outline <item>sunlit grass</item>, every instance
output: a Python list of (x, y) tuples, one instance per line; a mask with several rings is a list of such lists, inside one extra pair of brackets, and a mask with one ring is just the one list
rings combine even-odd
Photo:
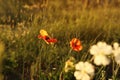
[[(5, 80), (29, 80), (33, 78), (36, 80), (58, 80), (63, 69), (65, 65), (66, 60), (71, 56), (73, 56), (76, 60), (77, 61), (86, 61), (91, 59), (91, 55), (89, 53), (90, 46), (98, 42), (99, 41), (105, 41), (110, 44), (114, 42), (119, 42), (120, 44), (120, 13), (119, 8), (103, 8), (83, 10), (79, 9), (72, 9), (72, 10), (64, 8), (59, 7), (59, 3), (57, 3), (58, 5), (53, 10), (53, 8), (56, 4), (47, 8), (42, 11), (39, 11), (35, 16), (32, 22), (28, 23), (27, 25), (23, 25), (21, 26), (17, 25), (15, 29), (11, 28), (9, 25), (3, 25), (5, 26), (0, 28), (0, 35), (1, 33), (0, 39), (5, 45), (5, 57), (3, 61), (3, 67), (2, 69)], [(116, 63), (112, 62), (110, 66), (105, 67), (101, 66), (101, 67), (96, 66), (96, 73), (94, 79), (97, 80), (105, 80), (109, 78), (112, 78), (113, 73), (114, 75), (114, 70), (109, 71), (114, 64), (114, 69), (116, 66), (117, 68)], [(53, 45), (49, 45), (44, 42), (43, 40), (39, 39), (38, 38), (39, 33), (40, 29), (45, 29), (50, 35), (58, 40), (58, 42)], [(80, 39), (81, 42), (83, 47), (82, 51), (79, 52), (71, 51), (70, 45), (70, 41), (72, 38), (76, 38)], [(70, 73), (63, 73), (63, 78), (66, 80), (73, 80), (76, 78)], [(119, 74), (117, 74), (116, 78), (120, 79)], [(68, 55), (69, 51), (71, 53)]]

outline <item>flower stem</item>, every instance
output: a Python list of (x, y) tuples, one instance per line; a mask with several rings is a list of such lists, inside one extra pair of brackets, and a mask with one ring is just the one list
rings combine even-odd
[(119, 68), (119, 64), (117, 64), (116, 69), (114, 71), (113, 76), (113, 80), (117, 80), (116, 79)]
[(63, 77), (63, 69), (60, 74), (59, 80), (64, 80)]
[(94, 56), (88, 61), (92, 62), (94, 58)]
[(72, 49), (70, 49), (67, 56), (69, 59), (70, 56), (71, 51), (72, 53)]

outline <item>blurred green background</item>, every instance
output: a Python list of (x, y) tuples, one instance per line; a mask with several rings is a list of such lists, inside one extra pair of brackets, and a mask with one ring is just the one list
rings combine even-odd
[[(66, 60), (71, 56), (75, 57), (76, 61), (86, 61), (90, 59), (91, 55), (89, 54), (89, 50), (90, 46), (98, 42), (99, 41), (105, 41), (110, 44), (114, 42), (116, 42), (120, 43), (120, 0), (0, 0), (0, 50), (3, 50), (2, 52), (0, 51), (0, 80), (59, 80), (59, 78), (60, 74), (64, 67), (65, 63)], [(111, 77), (114, 73), (111, 69), (111, 64), (110, 66), (104, 67), (100, 67), (96, 66), (96, 74), (94, 78), (94, 80), (106, 80)], [(54, 45), (47, 45), (43, 40), (39, 40), (37, 37), (39, 34), (39, 30), (41, 29), (45, 29), (51, 37), (57, 38), (58, 42)], [(83, 47), (83, 51), (79, 52), (72, 51), (70, 55), (68, 57), (68, 53), (70, 49), (69, 43), (72, 38), (73, 38), (75, 37), (81, 40)], [(74, 75), (73, 77), (72, 73), (67, 73), (69, 74), (64, 73), (63, 78), (64, 76), (64, 80), (75, 80)], [(120, 74), (118, 73), (116, 77), (116, 80), (120, 80)], [(110, 63), (113, 65), (116, 65), (116, 63)], [(103, 70), (107, 72), (103, 73), (102, 72)]]

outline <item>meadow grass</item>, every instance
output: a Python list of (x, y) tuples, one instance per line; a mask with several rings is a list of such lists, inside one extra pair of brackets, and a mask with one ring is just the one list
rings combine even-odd
[[(1, 66), (3, 66), (2, 71), (5, 80), (55, 80), (59, 80), (60, 74), (63, 69), (65, 65), (66, 60), (71, 56), (75, 58), (77, 62), (80, 61), (89, 61), (92, 57), (89, 52), (90, 46), (97, 43), (99, 41), (104, 41), (108, 43), (109, 44), (113, 44), (111, 43), (116, 42), (120, 43), (120, 13), (119, 8), (109, 8), (87, 9), (83, 9), (85, 10), (77, 9), (69, 9), (58, 7), (55, 4), (56, 9), (55, 7), (50, 7), (46, 9), (44, 9), (35, 14), (33, 21), (28, 23), (27, 25), (18, 26), (14, 29), (13, 29), (8, 25), (4, 25), (4, 27), (0, 28), (0, 41), (4, 43), (5, 47), (4, 54), (5, 58), (1, 61), (3, 61)], [(116, 77), (114, 80), (119, 80), (120, 78), (120, 74), (118, 73), (114, 75), (115, 71), (111, 69), (113, 69), (113, 64), (115, 69), (116, 66), (117, 68), (116, 63), (112, 62), (111, 63), (110, 65), (105, 67), (101, 66), (96, 66), (96, 72), (94, 78), (94, 80), (108, 80), (109, 78)], [(45, 29), (50, 35), (58, 40), (58, 42), (53, 45), (49, 45), (47, 44), (42, 40), (38, 39), (38, 37), (40, 29)], [(76, 52), (72, 50), (68, 56), (68, 54), (71, 49), (69, 44), (70, 40), (75, 37), (81, 40), (83, 48), (83, 50), (79, 52)], [(63, 73), (63, 76), (64, 80), (75, 80), (73, 73), (68, 72), (70, 73)]]

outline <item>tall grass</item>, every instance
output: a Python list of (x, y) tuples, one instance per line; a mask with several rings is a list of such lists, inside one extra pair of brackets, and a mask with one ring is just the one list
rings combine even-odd
[[(51, 1), (49, 6), (41, 11), (39, 11), (35, 14), (33, 19), (32, 22), (26, 22), (26, 25), (17, 25), (15, 29), (13, 29), (8, 25), (1, 25), (0, 31), (1, 37), (0, 35), (0, 39), (5, 45), (5, 50), (4, 52), (5, 56), (2, 63), (3, 68), (2, 69), (2, 73), (4, 76), (4, 80), (58, 80), (61, 72), (64, 68), (65, 62), (70, 56), (74, 56), (77, 61), (81, 60), (82, 61), (90, 60), (91, 56), (89, 53), (89, 47), (99, 41), (105, 41), (110, 44), (114, 42), (119, 42), (120, 44), (120, 13), (119, 8), (113, 8), (115, 7), (109, 8), (85, 9), (83, 10), (78, 7), (77, 8), (69, 9), (65, 7), (62, 7), (62, 3), (56, 2), (56, 4)], [(96, 72), (94, 80), (105, 80), (109, 78), (112, 78), (112, 76), (114, 72), (110, 70), (112, 66), (102, 67), (100, 67), (96, 66)], [(53, 37), (57, 38), (58, 42), (56, 44), (52, 45), (47, 45), (43, 40), (39, 40), (37, 37), (40, 29), (44, 29)], [(68, 57), (68, 53), (70, 50), (69, 42), (73, 37), (79, 38), (81, 41), (83, 46), (83, 50), (80, 52), (71, 51), (70, 55)], [(75, 80), (74, 76), (70, 73), (66, 74), (64, 72), (63, 76), (65, 80)], [(118, 80), (120, 79), (119, 75), (120, 75), (118, 72), (117, 76)], [(111, 63), (111, 64), (116, 65), (115, 63)], [(0, 65), (1, 67), (1, 62)]]

